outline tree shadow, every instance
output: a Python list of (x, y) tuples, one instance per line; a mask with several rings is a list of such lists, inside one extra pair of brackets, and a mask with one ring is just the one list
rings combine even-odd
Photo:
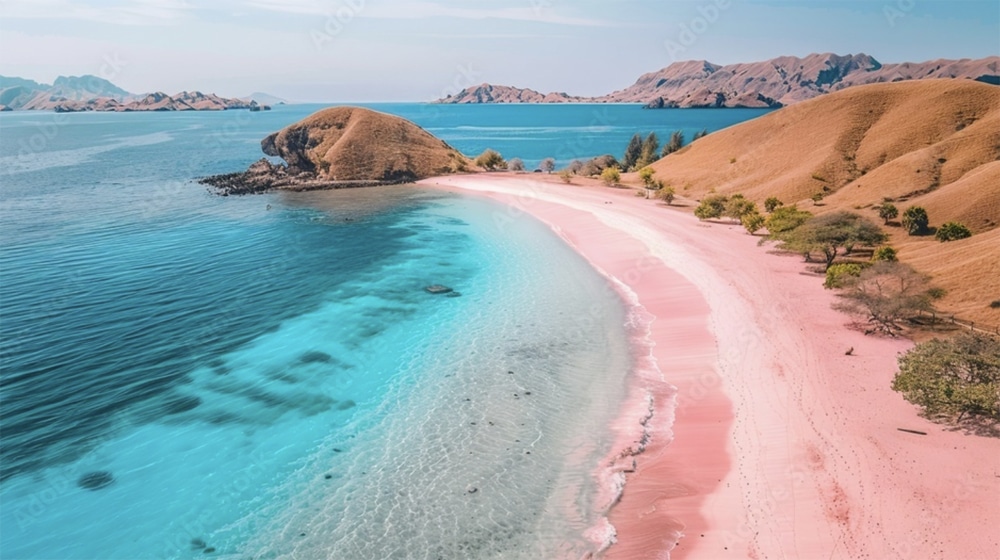
[(927, 418), (934, 422), (948, 424), (943, 430), (950, 432), (961, 432), (967, 435), (973, 435), (981, 437), (985, 437), (1000, 438), (1000, 420), (989, 417), (972, 415), (959, 421), (955, 418), (947, 416), (931, 417)]

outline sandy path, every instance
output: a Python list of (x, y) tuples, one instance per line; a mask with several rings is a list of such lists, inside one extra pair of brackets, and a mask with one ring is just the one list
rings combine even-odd
[[(501, 219), (516, 219), (524, 211), (548, 223), (593, 264), (623, 285), (654, 318), (649, 327), (652, 355), (662, 374), (640, 363), (616, 431), (620, 434), (615, 454), (636, 442), (645, 394), (652, 394), (655, 415), (648, 425), (651, 438), (610, 517), (619, 541), (608, 550), (607, 558), (659, 558), (676, 544), (672, 558), (919, 558), (1000, 559), (1000, 441), (950, 432), (917, 416), (915, 408), (889, 389), (897, 353), (909, 348), (909, 342), (868, 337), (845, 328), (848, 318), (829, 309), (834, 297), (795, 257), (772, 256), (738, 226), (700, 223), (687, 213), (634, 197), (631, 191), (561, 185), (528, 177), (481, 175), (440, 178), (425, 183), (481, 193), (512, 205)], [(676, 397), (676, 415), (671, 442), (670, 413)], [(925, 431), (926, 437), (897, 431), (897, 427)], [(618, 467), (632, 464), (627, 456)]]

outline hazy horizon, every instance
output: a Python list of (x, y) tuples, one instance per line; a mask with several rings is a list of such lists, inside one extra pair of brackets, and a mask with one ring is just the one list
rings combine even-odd
[(1000, 4), (992, 1), (836, 0), (801, 2), (783, 0), (617, 1), (610, 10), (609, 2), (540, 0), (497, 2), (445, 0), (415, 2), (364, 0), (225, 0), (206, 6), (183, 0), (37, 0), (0, 1), (0, 74), (50, 83), (59, 75), (96, 74), (131, 92), (199, 90), (232, 97), (264, 92), (298, 102), (361, 101), (426, 101), (484, 82), (590, 96), (629, 86), (640, 75), (682, 60), (703, 59), (720, 64), (764, 60), (784, 55), (803, 56), (811, 53), (868, 54), (884, 63), (925, 61), (941, 58), (980, 58), (1000, 54)]

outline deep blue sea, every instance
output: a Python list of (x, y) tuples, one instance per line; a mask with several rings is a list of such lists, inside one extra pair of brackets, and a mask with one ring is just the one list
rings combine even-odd
[[(269, 112), (127, 113), (3, 113), (0, 119), (0, 557), (6, 559), (263, 558), (576, 558), (593, 548), (580, 535), (595, 522), (592, 473), (608, 444), (602, 428), (616, 412), (631, 360), (624, 327), (627, 311), (606, 282), (548, 228), (528, 217), (498, 220), (505, 210), (492, 202), (410, 186), (226, 198), (212, 195), (193, 178), (242, 169), (260, 157), (261, 138), (319, 109), (321, 105), (287, 105)], [(608, 153), (620, 156), (633, 132), (712, 131), (763, 114), (761, 110), (643, 110), (633, 105), (450, 106), (383, 103), (371, 107), (413, 120), (469, 155), (490, 147), (533, 166), (547, 156), (560, 162)], [(445, 283), (460, 296), (430, 295), (423, 287)]]

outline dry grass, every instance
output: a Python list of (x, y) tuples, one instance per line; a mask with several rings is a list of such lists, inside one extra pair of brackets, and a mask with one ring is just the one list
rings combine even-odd
[[(948, 221), (961, 221), (977, 234), (967, 240), (939, 243), (931, 237), (909, 237), (897, 227), (888, 228), (901, 259), (933, 277), (936, 283), (949, 291), (939, 307), (978, 322), (1000, 326), (1000, 309), (990, 309), (989, 303), (1000, 298), (1000, 118), (1000, 87), (964, 80), (927, 80), (855, 87), (788, 107), (754, 120), (709, 135), (684, 150), (654, 163), (658, 178), (673, 184), (691, 184), (683, 196), (697, 200), (711, 189), (723, 194), (742, 192), (760, 206), (769, 195), (816, 213), (843, 210), (874, 214), (870, 207), (890, 197), (901, 212), (914, 204), (926, 208), (933, 227)], [(819, 206), (810, 199), (817, 193), (824, 194)], [(625, 180), (637, 185), (638, 178), (629, 174)]]
[(320, 111), (266, 138), (261, 144), (266, 154), (281, 156), (293, 169), (314, 173), (321, 179), (339, 181), (417, 179), (454, 172), (472, 164), (458, 151), (413, 123), (399, 117), (357, 107), (336, 107)]

